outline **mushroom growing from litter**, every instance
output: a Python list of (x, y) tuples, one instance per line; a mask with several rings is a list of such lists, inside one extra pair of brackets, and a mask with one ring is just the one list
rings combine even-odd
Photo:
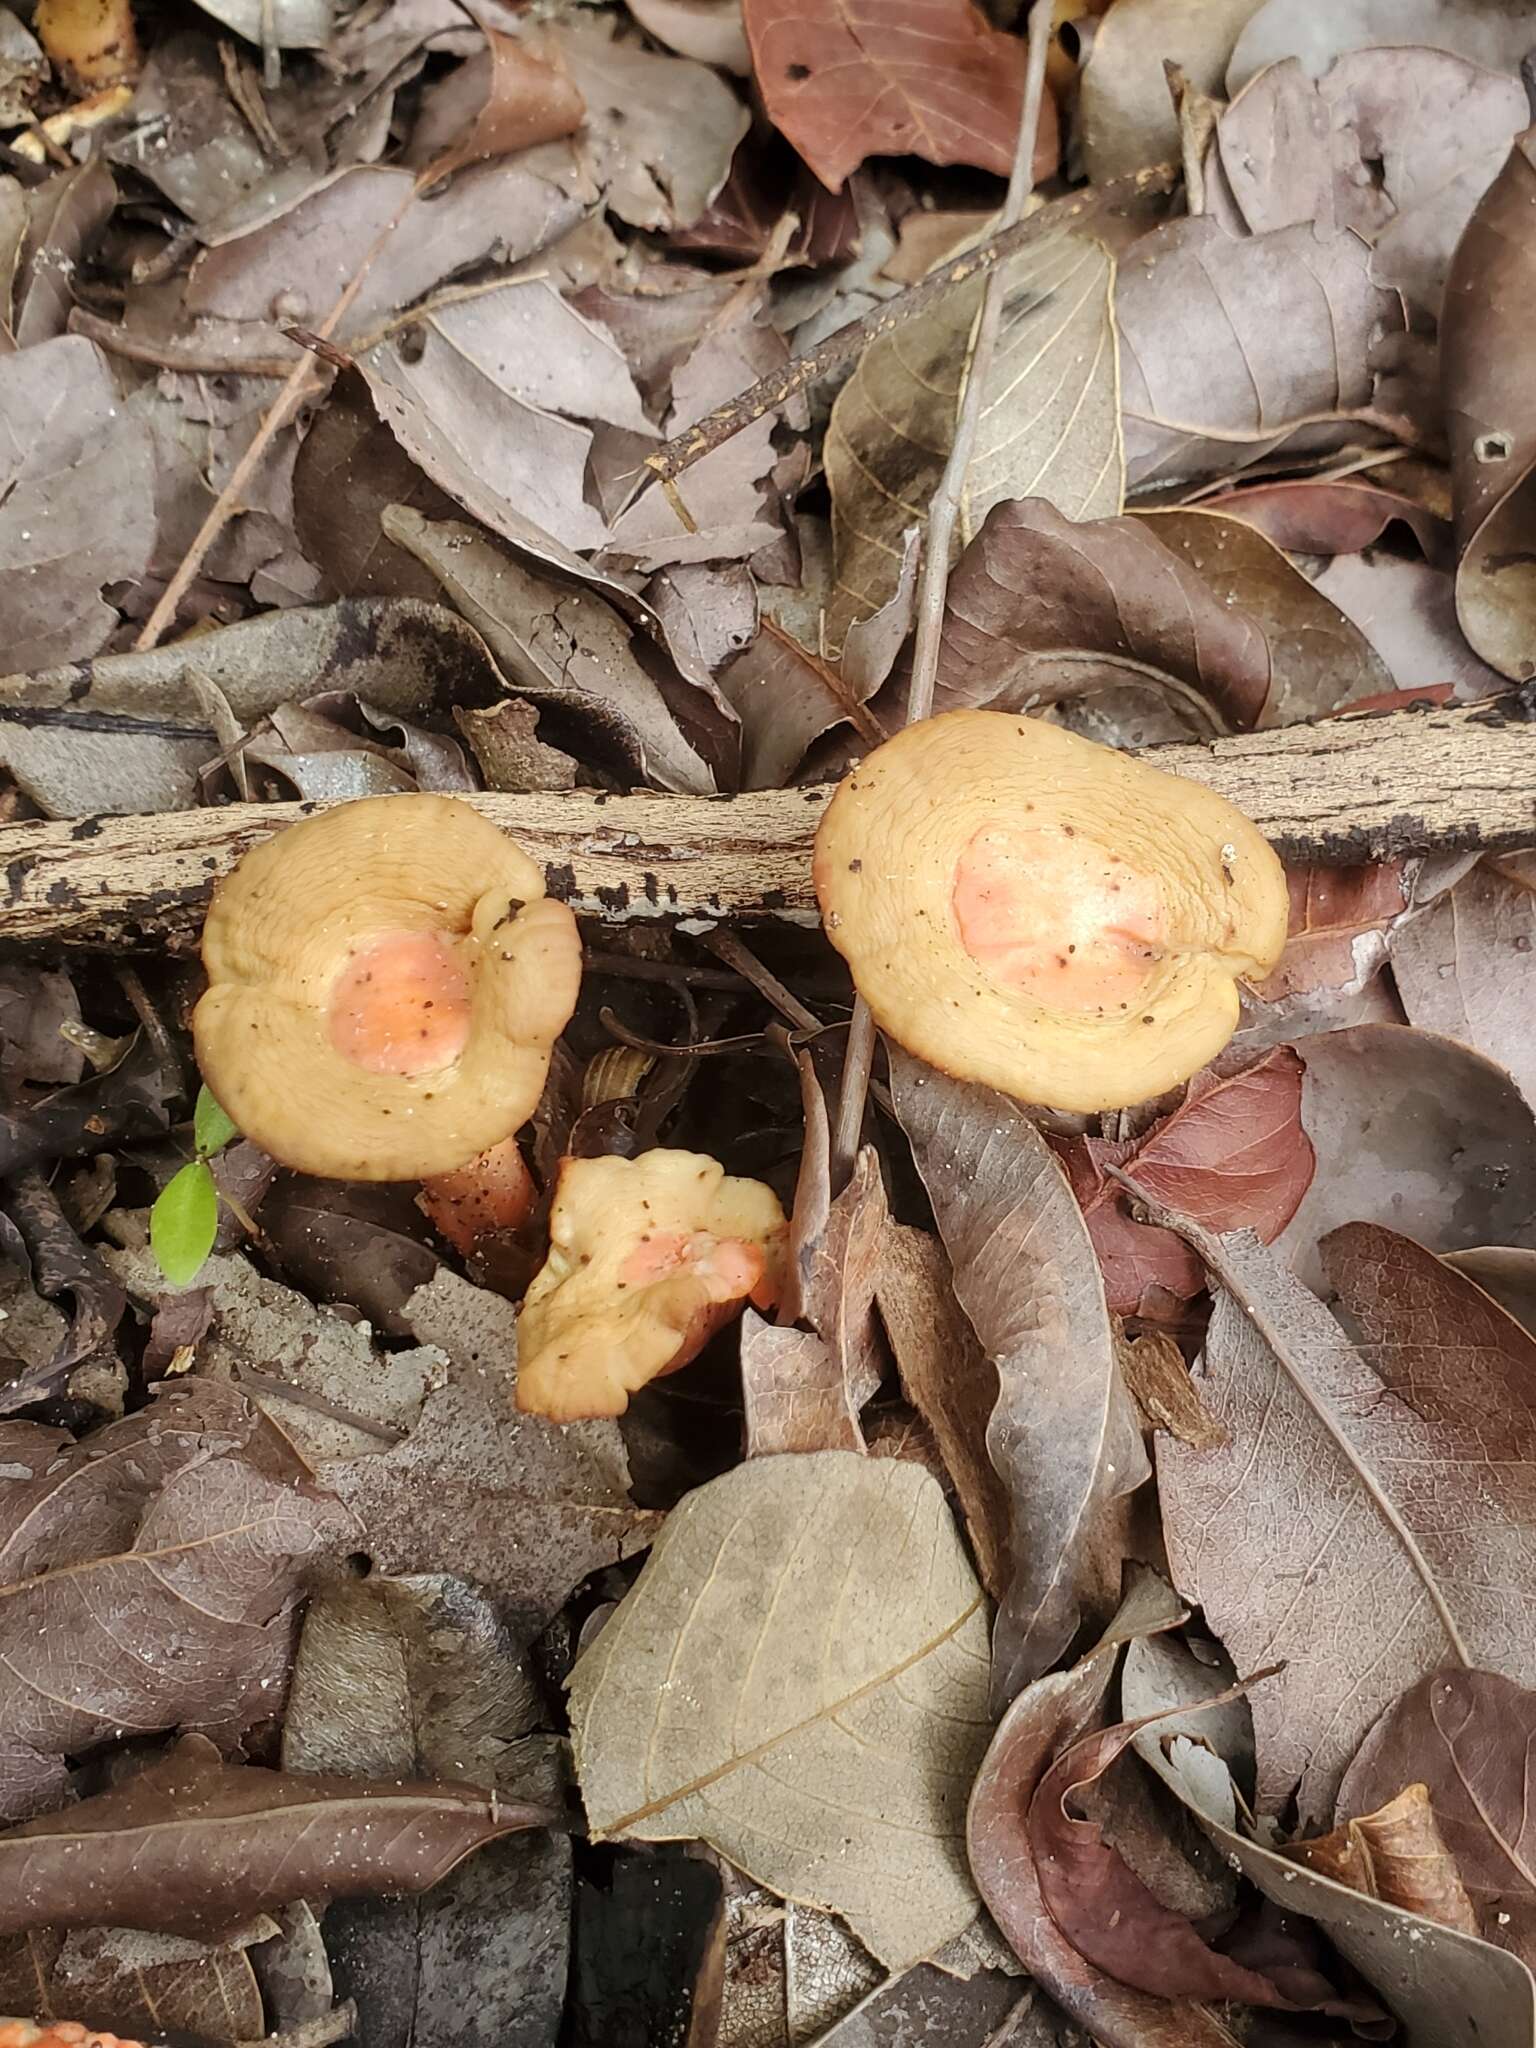
[(952, 712), (905, 729), (863, 759), (836, 790), (815, 838), (814, 881), (827, 932), (882, 1030), (936, 1069), (1047, 1106), (1082, 1113), (1136, 1104), (1180, 1084), (1221, 1051), (1240, 1019), (1239, 979), (1263, 977), (1280, 957), (1289, 918), (1282, 864), (1256, 827), (1213, 791), (1035, 718), (982, 710)]
[(538, 1201), (538, 1190), (515, 1136), (502, 1141), (457, 1170), (429, 1178), (415, 1202), (441, 1236), (468, 1259), (488, 1236), (518, 1230), (530, 1217)]
[(472, 806), (454, 798), (410, 793), (358, 800), (306, 819), (254, 847), (216, 891), (203, 934), (203, 958), (210, 983), (192, 1018), (197, 1058), (208, 1085), (242, 1132), (283, 1164), (320, 1177), (361, 1180), (423, 1179), (450, 1173), (512, 1136), (539, 1102), (554, 1041), (575, 1009), (581, 966), (580, 940), (572, 912), (545, 896), (542, 870)]
[(658, 1147), (634, 1157), (566, 1158), (560, 1164), (551, 1214), (549, 1256), (529, 1287), (518, 1324), (517, 1406), (560, 1423), (621, 1414), (633, 1393), (656, 1377), (680, 1369), (749, 1300), (760, 1309), (772, 1308), (782, 1287), (788, 1225), (777, 1197), (763, 1182), (727, 1176), (720, 1163), (707, 1155)]

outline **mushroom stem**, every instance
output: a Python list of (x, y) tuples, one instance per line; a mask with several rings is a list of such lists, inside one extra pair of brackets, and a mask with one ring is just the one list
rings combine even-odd
[(537, 1205), (538, 1188), (525, 1162), (516, 1137), (500, 1142), (458, 1170), (424, 1179), (416, 1204), (436, 1229), (462, 1256), (468, 1258), (487, 1235), (519, 1229)]

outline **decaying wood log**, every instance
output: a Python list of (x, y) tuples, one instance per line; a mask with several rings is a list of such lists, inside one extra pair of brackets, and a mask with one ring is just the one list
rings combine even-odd
[[(1255, 821), (1286, 858), (1350, 865), (1406, 854), (1463, 850), (1506, 851), (1536, 845), (1536, 729), (1520, 696), (1474, 707), (1381, 713), (1152, 750), (1156, 764), (1216, 788)], [(821, 786), (704, 799), (649, 793), (619, 796), (583, 791), (469, 798), (545, 863), (551, 889), (585, 914), (609, 920), (813, 919), (809, 843), (830, 791)], [(198, 811), (0, 826), (0, 942), (10, 945), (188, 950), (194, 943), (211, 887), (255, 841), (321, 806), (248, 804)]]

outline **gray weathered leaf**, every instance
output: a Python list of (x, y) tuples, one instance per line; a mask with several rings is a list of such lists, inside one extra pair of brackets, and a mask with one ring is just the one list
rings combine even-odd
[(1195, 1386), (1231, 1441), (1202, 1451), (1160, 1438), (1157, 1457), (1165, 1534), (1176, 1585), (1200, 1606), (1241, 1670), (1281, 1661), (1285, 1668), (1253, 1693), (1260, 1805), (1275, 1812), (1296, 1792), (1303, 1821), (1330, 1820), (1339, 1778), (1366, 1731), (1396, 1695), (1443, 1662), (1481, 1663), (1528, 1685), (1536, 1675), (1532, 1597), (1521, 1560), (1522, 1531), (1536, 1512), (1536, 1430), (1526, 1395), (1536, 1359), (1530, 1338), (1475, 1288), (1409, 1240), (1370, 1225), (1350, 1225), (1326, 1241), (1328, 1272), (1367, 1339), (1362, 1356), (1321, 1304), (1246, 1232), (1217, 1239), (1184, 1226), (1221, 1287)]
[(0, 604), (6, 623), (6, 662), (27, 670), (96, 653), (119, 617), (102, 596), (103, 586), (140, 575), (148, 563), (154, 536), (153, 471), (148, 436), (123, 410), (105, 355), (91, 341), (67, 334), (0, 358)]
[(1316, 1173), (1302, 1203), (1274, 1246), (1310, 1286), (1322, 1288), (1316, 1242), (1334, 1228), (1356, 1220), (1383, 1223), (1437, 1252), (1488, 1244), (1536, 1245), (1536, 1118), (1507, 1073), (1490, 1059), (1452, 1040), (1396, 1024), (1368, 1023), (1309, 1037), (1297, 1048), (1305, 1066), (1301, 1121), (1318, 1157)]
[(1390, 938), (1393, 975), (1410, 1023), (1465, 1043), (1504, 1066), (1529, 1101), (1536, 1101), (1536, 1050), (1529, 1027), (1536, 984), (1536, 899), (1528, 888), (1487, 865), (1479, 865), (1421, 912), (1397, 925)]
[[(548, 580), (482, 534), (458, 521), (430, 521), (406, 507), (389, 507), (382, 518), (383, 532), (430, 567), (443, 585), (444, 595), (483, 637), (519, 691), (536, 703), (548, 703), (585, 721), (618, 756), (618, 763), (662, 787), (697, 794), (712, 794), (716, 783), (707, 765), (685, 736), (658, 683), (636, 657), (629, 622), (594, 591)], [(713, 705), (688, 683), (676, 685), (681, 699), (699, 698), (701, 715)]]
[(1156, 161), (1179, 158), (1179, 123), (1163, 65), (1178, 64), (1190, 86), (1203, 93), (1219, 94), (1236, 39), (1261, 0), (1121, 0), (1096, 23), (1080, 76), (1079, 114), (1085, 167), (1093, 183), (1128, 175)]
[(584, 1800), (594, 1835), (705, 1839), (774, 1891), (833, 1908), (892, 1970), (922, 1959), (967, 1925), (977, 1911), (962, 1844), (965, 1798), (988, 1731), (985, 1603), (936, 1481), (908, 1462), (828, 1452), (749, 1461), (691, 1494), (672, 1512), (636, 1585), (578, 1664), (570, 1682), (573, 1735)]
[(1090, 1544), (1107, 1503), (1137, 1487), (1149, 1473), (1135, 1412), (1122, 1384), (1098, 1261), (1064, 1171), (1019, 1104), (999, 1093), (944, 1077), (893, 1046), (890, 1055), (893, 1096), (952, 1262), (955, 1294), (999, 1374), (999, 1394), (987, 1431), (988, 1451), (1011, 1496), (1010, 1579), (994, 1637), (994, 1697), (1003, 1704), (1059, 1657), (1077, 1627), (1091, 1583)]
[(1449, 51), (1489, 70), (1515, 72), (1530, 46), (1530, 21), (1523, 0), (1339, 0), (1327, 9), (1317, 9), (1307, 0), (1266, 0), (1239, 35), (1227, 73), (1227, 91), (1235, 96), (1262, 67), (1294, 55), (1312, 76), (1320, 77), (1337, 57), (1349, 51), (1418, 45)]
[(1358, 415), (1373, 402), (1372, 345), (1402, 325), (1400, 302), (1369, 277), (1370, 250), (1358, 237), (1344, 232), (1318, 233), (1309, 224), (1238, 240), (1209, 217), (1174, 221), (1143, 237), (1119, 272), (1115, 290), (1128, 490), (1236, 473), (1283, 448), (1289, 456), (1318, 451), (1361, 437)]
[[(977, 532), (991, 506), (1010, 498), (1043, 497), (1069, 519), (1092, 519), (1120, 512), (1123, 478), (1113, 313), (1115, 263), (1103, 245), (1088, 237), (1063, 233), (1024, 251), (1004, 271), (1004, 310), (957, 525), (961, 546)], [(906, 529), (924, 523), (950, 444), (981, 287), (980, 280), (946, 294), (931, 311), (868, 345), (834, 405), (824, 453), (832, 501), (838, 584), (832, 600), (829, 637), (838, 646), (848, 626), (884, 604), (898, 584)]]

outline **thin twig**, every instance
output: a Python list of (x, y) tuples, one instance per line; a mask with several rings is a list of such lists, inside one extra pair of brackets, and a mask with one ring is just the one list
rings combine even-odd
[[(205, 518), (186, 553), (134, 643), (135, 652), (153, 649), (175, 621), (177, 610), (214, 542), (227, 524), (243, 507), (243, 493), (262, 463), (274, 438), (296, 415), (301, 405), (321, 384), (311, 354), (301, 353), (247, 448)], [(413, 183), (364, 254), (354, 274), (315, 333), (320, 340), (328, 340), (355, 301), (376, 260), (413, 203), (420, 188), (420, 179)]]
[(815, 346), (721, 405), (646, 457), (646, 466), (662, 479), (672, 479), (749, 425), (774, 411), (877, 339), (927, 311), (935, 301), (957, 285), (996, 269), (1028, 245), (1144, 197), (1170, 190), (1181, 173), (1172, 161), (1151, 165), (1128, 176), (1048, 202), (1024, 220), (1016, 217), (985, 243), (954, 258), (896, 296), (840, 328)]
[(120, 323), (106, 319), (78, 305), (71, 310), (67, 323), (70, 333), (81, 334), (116, 356), (171, 371), (197, 375), (236, 375), (275, 379), (287, 379), (293, 367), (292, 358), (255, 357), (243, 360), (217, 351), (180, 348), (173, 344), (160, 343), (132, 334)]
[[(952, 543), (996, 347), (1004, 295), (1004, 269), (995, 262), (988, 272), (974, 328), (950, 453), (929, 511), (917, 602), (911, 678), (905, 722), (916, 723), (931, 715), (940, 647)], [(1033, 153), (1054, 18), (1052, 0), (1035, 0), (1029, 15), (1027, 72), (1020, 129), (998, 235), (989, 246), (997, 246), (1019, 222), (1032, 184)], [(834, 1192), (841, 1189), (852, 1170), (861, 1139), (875, 1045), (875, 1024), (862, 994), (853, 1011), (832, 1142), (831, 1170)], [(1030, 218), (1037, 221), (1049, 206)]]
[(724, 927), (700, 935), (701, 942), (755, 987), (775, 1009), (799, 1029), (817, 1032), (823, 1029), (823, 1022), (768, 969), (735, 933)]

